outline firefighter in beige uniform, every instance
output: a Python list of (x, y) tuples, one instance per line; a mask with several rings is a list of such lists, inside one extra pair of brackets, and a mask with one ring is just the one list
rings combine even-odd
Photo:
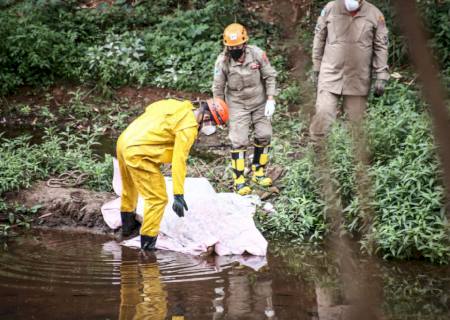
[(264, 169), (269, 159), (269, 149), (272, 133), (272, 128), (270, 118), (275, 111), (276, 77), (277, 73), (270, 63), (264, 51), (254, 45), (247, 45), (248, 37), (246, 30), (242, 25), (235, 23), (228, 26), (224, 31), (223, 40), (226, 49), (218, 57), (215, 65), (213, 87), (213, 96), (226, 100), (229, 106), (230, 120), (229, 136), (233, 149), (231, 153), (234, 181), (234, 189), (238, 194), (245, 195), (251, 193), (251, 189), (247, 184), (244, 175), (246, 152), (249, 142), (250, 126), (254, 126), (255, 143), (254, 156), (252, 166), (252, 181), (264, 187), (270, 186), (272, 182), (270, 178), (265, 175)]
[(310, 131), (312, 141), (317, 141), (326, 134), (337, 115), (337, 107), (339, 99), (342, 95), (344, 108), (351, 122), (356, 123), (362, 120), (371, 84), (371, 76), (375, 78), (374, 95), (381, 96), (384, 92), (385, 86), (389, 78), (388, 65), (388, 32), (383, 14), (372, 4), (364, 0), (336, 0), (328, 3), (322, 11), (317, 23), (313, 46), (313, 62), (315, 83), (319, 82), (316, 105), (316, 113), (312, 120)]

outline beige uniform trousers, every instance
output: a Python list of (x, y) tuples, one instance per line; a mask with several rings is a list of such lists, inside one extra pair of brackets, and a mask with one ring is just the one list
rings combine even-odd
[(253, 108), (249, 108), (241, 105), (230, 105), (229, 111), (230, 115), (229, 126), (229, 138), (231, 141), (233, 149), (246, 149), (249, 144), (249, 135), (251, 126), (254, 126), (254, 135), (256, 143), (264, 146), (269, 144), (272, 136), (272, 128), (271, 121), (264, 115), (265, 107), (265, 102)]
[[(322, 89), (318, 92), (316, 104), (316, 113), (313, 118), (310, 127), (310, 136), (313, 141), (318, 141), (328, 133), (333, 122), (336, 120), (338, 111), (338, 103), (341, 96)], [(354, 123), (359, 124), (362, 122), (367, 104), (367, 96), (358, 96), (342, 95), (344, 111), (347, 115), (349, 120)]]

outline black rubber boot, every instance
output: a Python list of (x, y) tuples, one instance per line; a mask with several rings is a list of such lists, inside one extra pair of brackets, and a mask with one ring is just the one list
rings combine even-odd
[(149, 236), (141, 235), (141, 249), (143, 250), (152, 251), (156, 250), (156, 246), (157, 236), (153, 237)]
[(139, 223), (135, 218), (136, 214), (134, 213), (125, 212), (121, 212), (122, 230), (122, 235), (123, 237), (127, 237), (131, 236), (134, 232), (140, 228), (140, 224)]

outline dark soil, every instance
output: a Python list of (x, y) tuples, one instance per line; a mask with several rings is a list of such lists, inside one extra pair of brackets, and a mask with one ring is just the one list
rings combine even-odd
[(77, 188), (52, 188), (47, 186), (45, 182), (38, 182), (31, 188), (17, 192), (9, 193), (6, 197), (9, 203), (16, 203), (30, 208), (38, 205), (42, 206), (32, 222), (33, 226), (49, 227), (57, 229), (82, 229), (86, 231), (97, 233), (108, 233), (112, 234), (114, 232), (105, 224), (100, 210), (102, 205), (106, 202), (116, 198), (115, 194), (104, 192), (98, 192)]
[(8, 106), (26, 105), (31, 108), (30, 114), (26, 116), (22, 114), (3, 114), (3, 118), (0, 119), (0, 124), (4, 124), (11, 125), (16, 124), (34, 126), (39, 116), (37, 113), (42, 106), (47, 106), (51, 112), (57, 112), (59, 108), (69, 105), (74, 92), (81, 91), (83, 103), (95, 106), (91, 112), (100, 112), (102, 108), (109, 108), (108, 101), (112, 102), (120, 102), (125, 105), (129, 112), (136, 110), (142, 110), (151, 103), (166, 98), (173, 97), (192, 100), (209, 98), (209, 95), (192, 92), (183, 92), (171, 89), (152, 87), (143, 87), (139, 88), (128, 86), (121, 87), (112, 92), (112, 96), (108, 98), (100, 96), (92, 87), (68, 83), (59, 83), (45, 90), (41, 89), (37, 89), (26, 86), (17, 89), (15, 94), (5, 97), (0, 100), (0, 110), (9, 110)]
[(251, 1), (247, 2), (247, 9), (259, 15), (266, 23), (275, 24), (281, 27), (283, 42), (277, 45), (283, 48), (287, 57), (289, 72), (289, 82), (295, 82), (299, 83), (302, 90), (301, 105), (290, 105), (288, 112), (296, 112), (300, 111), (310, 118), (314, 113), (315, 90), (313, 87), (307, 72), (311, 63), (311, 58), (302, 41), (302, 33), (307, 30), (302, 29), (308, 27), (301, 22), (303, 18), (311, 14), (312, 4), (312, 0), (296, 0), (278, 1), (271, 0), (267, 1)]

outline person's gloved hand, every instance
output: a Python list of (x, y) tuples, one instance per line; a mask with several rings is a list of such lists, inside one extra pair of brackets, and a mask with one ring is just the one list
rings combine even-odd
[(275, 111), (275, 106), (276, 104), (274, 99), (269, 99), (266, 101), (265, 110), (265, 116), (270, 118), (274, 113)]
[(374, 93), (375, 97), (380, 97), (384, 94), (386, 83), (387, 85), (387, 81), (383, 79), (377, 79), (375, 82), (374, 89)]
[(184, 195), (180, 194), (182, 195), (174, 195), (174, 200), (172, 208), (176, 214), (180, 217), (184, 217), (184, 208), (187, 212), (188, 210), (188, 208), (186, 203), (184, 199)]
[(314, 71), (313, 73), (312, 80), (315, 87), (317, 88), (318, 84), (319, 75), (319, 71)]

